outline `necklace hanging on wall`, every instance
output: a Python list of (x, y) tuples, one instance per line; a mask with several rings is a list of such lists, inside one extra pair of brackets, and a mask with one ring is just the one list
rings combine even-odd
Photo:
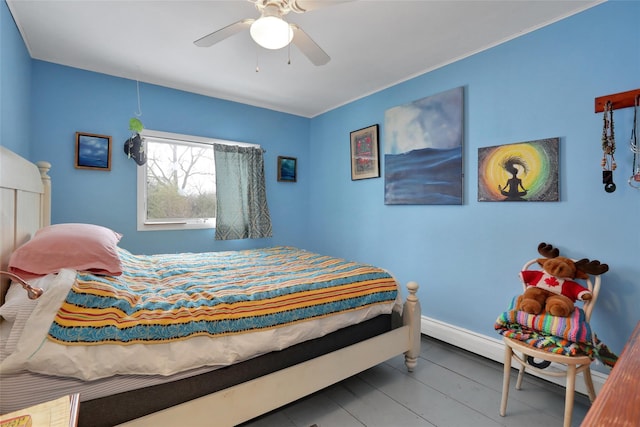
[(603, 182), (605, 191), (611, 193), (615, 191), (616, 187), (615, 183), (613, 181), (613, 172), (617, 167), (614, 156), (615, 150), (614, 124), (613, 119), (613, 110), (611, 101), (607, 103), (604, 109), (603, 120), (602, 142), (603, 156), (601, 163), (603, 170)]
[(629, 185), (633, 188), (640, 190), (640, 143), (638, 140), (638, 110), (640, 106), (640, 95), (635, 98), (633, 128), (632, 129), (630, 143), (630, 148), (633, 154), (632, 174), (628, 181)]

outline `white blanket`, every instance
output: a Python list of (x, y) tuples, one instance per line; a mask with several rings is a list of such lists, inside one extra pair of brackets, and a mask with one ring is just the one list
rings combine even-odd
[(381, 314), (387, 314), (400, 307), (400, 300), (387, 304), (380, 304), (338, 315), (267, 330), (217, 338), (197, 337), (175, 342), (145, 345), (135, 344), (124, 346), (117, 345), (71, 346), (57, 344), (46, 338), (53, 319), (75, 280), (76, 272), (72, 270), (63, 270), (56, 276), (47, 276), (51, 283), (30, 314), (22, 312), (19, 316), (28, 316), (24, 329), (18, 326), (25, 320), (17, 318), (9, 335), (16, 340), (15, 349), (5, 348), (3, 352), (12, 351), (0, 364), (0, 374), (15, 373), (26, 370), (38, 373), (92, 380), (122, 374), (168, 375), (203, 366), (221, 367), (249, 359), (268, 352), (279, 350), (300, 342), (320, 337), (344, 327), (367, 320)]

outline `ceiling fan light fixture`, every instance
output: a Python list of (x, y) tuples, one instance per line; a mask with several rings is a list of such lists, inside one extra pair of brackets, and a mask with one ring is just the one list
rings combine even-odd
[(263, 16), (261, 17), (251, 24), (250, 31), (251, 36), (256, 43), (264, 48), (273, 50), (280, 49), (288, 45), (293, 40), (293, 31), (289, 24), (281, 18), (277, 16)]

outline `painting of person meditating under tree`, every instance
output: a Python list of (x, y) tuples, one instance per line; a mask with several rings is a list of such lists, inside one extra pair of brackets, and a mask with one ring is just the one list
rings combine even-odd
[(488, 147), (482, 147), (478, 149), (478, 201), (559, 201), (558, 180), (558, 166), (559, 138), (546, 139)]

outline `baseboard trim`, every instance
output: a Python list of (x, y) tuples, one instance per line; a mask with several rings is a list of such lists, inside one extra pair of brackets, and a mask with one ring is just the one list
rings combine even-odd
[[(502, 363), (504, 358), (504, 345), (501, 339), (487, 336), (453, 325), (429, 317), (421, 316), (421, 333), (447, 343), (495, 361)], [(591, 369), (591, 372), (597, 394), (608, 377), (608, 375)], [(557, 378), (537, 375), (532, 372), (529, 374), (534, 375), (564, 387), (565, 383), (564, 378)], [(582, 378), (576, 381), (576, 391), (583, 394), (588, 394)], [(582, 377), (582, 373), (578, 375)]]

